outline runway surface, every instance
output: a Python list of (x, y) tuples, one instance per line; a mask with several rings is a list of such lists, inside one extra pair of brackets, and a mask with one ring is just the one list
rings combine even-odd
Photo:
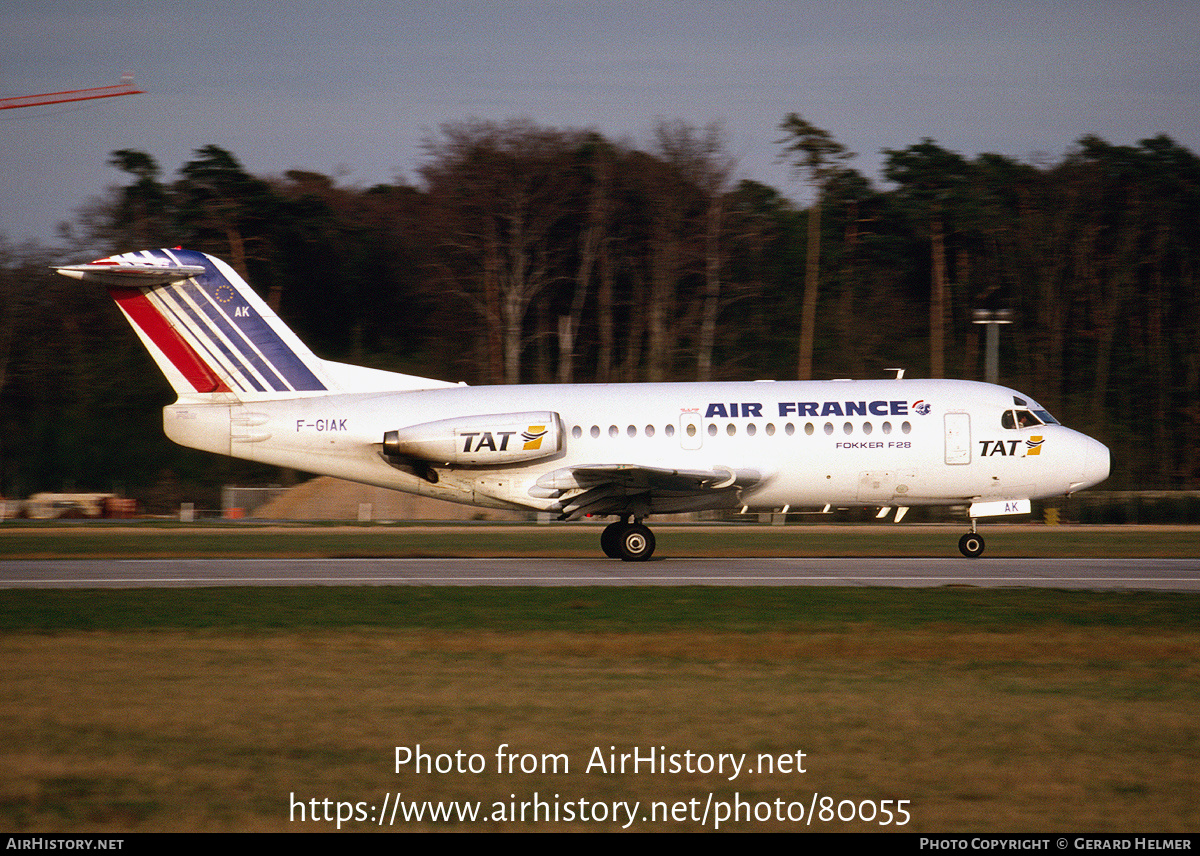
[(24, 560), (0, 562), (0, 588), (103, 588), (244, 586), (399, 585), (562, 586), (684, 585), (763, 586), (1025, 587), (1108, 590), (1200, 591), (1200, 559), (787, 559), (667, 559), (640, 564), (601, 559), (461, 559), (407, 558), (385, 559)]

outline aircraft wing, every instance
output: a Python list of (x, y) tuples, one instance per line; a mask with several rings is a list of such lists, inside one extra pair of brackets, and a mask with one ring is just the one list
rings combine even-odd
[(530, 493), (557, 500), (552, 509), (559, 511), (561, 519), (577, 519), (586, 515), (643, 515), (651, 513), (667, 513), (729, 507), (739, 504), (739, 492), (758, 483), (762, 477), (757, 471), (719, 467), (709, 470), (682, 470), (623, 464), (569, 466), (540, 476)]

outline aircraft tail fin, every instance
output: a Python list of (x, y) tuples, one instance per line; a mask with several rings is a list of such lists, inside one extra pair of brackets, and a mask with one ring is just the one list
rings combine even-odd
[(443, 382), (326, 362), (316, 357), (231, 267), (216, 257), (194, 251), (177, 249), (143, 251), (117, 255), (85, 264), (56, 268), (60, 274), (105, 285), (178, 395), (229, 395), (239, 400), (279, 397), (321, 392), (432, 388), (452, 385)]

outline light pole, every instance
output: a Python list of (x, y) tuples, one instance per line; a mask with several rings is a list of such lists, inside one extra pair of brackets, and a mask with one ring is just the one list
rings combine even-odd
[(1012, 319), (1013, 313), (1011, 309), (975, 309), (973, 315), (973, 323), (987, 325), (985, 357), (986, 362), (985, 377), (986, 382), (993, 384), (998, 383), (998, 352), (999, 342), (998, 329), (999, 325), (1014, 323)]

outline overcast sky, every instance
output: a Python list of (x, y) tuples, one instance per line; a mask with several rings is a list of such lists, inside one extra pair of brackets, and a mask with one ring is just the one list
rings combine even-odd
[(57, 222), (73, 219), (78, 206), (126, 178), (106, 164), (111, 150), (133, 147), (150, 153), (170, 178), (198, 147), (212, 143), (228, 149), (253, 173), (268, 176), (296, 167), (336, 175), (344, 185), (416, 179), (422, 140), (442, 123), (469, 118), (527, 118), (552, 127), (588, 127), (642, 144), (658, 118), (723, 123), (741, 177), (764, 181), (799, 199), (804, 193), (777, 161), (778, 123), (795, 111), (859, 154), (852, 164), (878, 182), (882, 148), (905, 148), (927, 137), (969, 157), (987, 150), (1023, 159), (1057, 160), (1084, 133), (1127, 145), (1162, 132), (1200, 154), (1200, 1), (1152, 2), (801, 2), (622, 0), (432, 0), (409, 2), (71, 2), (10, 0), (0, 11), (0, 97), (114, 84), (129, 70), (145, 94), (66, 105), (0, 111), (0, 235), (51, 242)]

